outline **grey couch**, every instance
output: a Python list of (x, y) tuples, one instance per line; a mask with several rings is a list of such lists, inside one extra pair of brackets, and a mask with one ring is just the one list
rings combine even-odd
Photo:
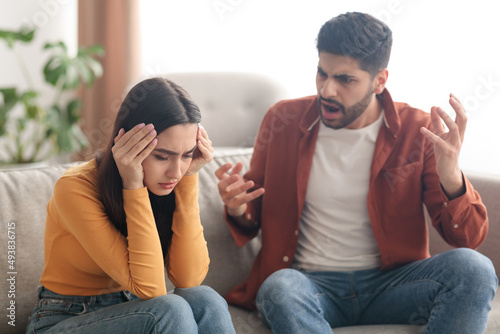
[[(28, 317), (36, 299), (36, 292), (43, 266), (43, 238), (46, 209), (46, 205), (51, 195), (54, 183), (69, 165), (54, 165), (22, 169), (13, 169), (0, 171), (0, 264), (1, 271), (0, 290), (0, 333), (23, 333)], [(224, 163), (242, 161), (247, 169), (251, 156), (252, 148), (216, 149), (214, 160), (200, 172), (200, 195), (199, 200), (202, 220), (211, 258), (210, 270), (203, 284), (211, 286), (223, 295), (247, 276), (253, 259), (259, 248), (260, 239), (256, 239), (241, 249), (236, 246), (223, 219), (222, 204), (217, 191), (217, 180), (213, 172)], [(496, 268), (500, 268), (500, 208), (497, 201), (500, 196), (500, 177), (494, 177), (469, 173), (469, 178), (481, 194), (488, 209), (490, 221), (490, 229), (488, 237), (479, 250), (493, 260)], [(255, 312), (249, 312), (233, 306), (229, 306), (237, 333), (270, 333)], [(403, 325), (377, 326), (351, 327), (334, 329), (335, 334), (367, 333), (422, 333), (422, 327)], [(490, 315), (487, 333), (500, 333), (500, 297), (496, 297)], [(431, 228), (431, 250), (434, 254), (448, 248)], [(15, 246), (15, 256), (9, 264), (8, 245)], [(15, 327), (7, 323), (15, 319)], [(167, 287), (172, 288), (171, 282), (166, 281)]]
[[(260, 121), (270, 105), (287, 96), (285, 91), (275, 82), (264, 76), (246, 73), (177, 73), (168, 76), (187, 90), (200, 107), (203, 117), (202, 123), (209, 133), (216, 148), (214, 161), (207, 165), (200, 173), (200, 210), (211, 259), (210, 269), (204, 284), (211, 286), (223, 295), (246, 277), (259, 247), (259, 239), (254, 240), (241, 249), (236, 246), (223, 219), (222, 204), (218, 195), (214, 171), (224, 163), (242, 161), (247, 169), (251, 156), (252, 148), (233, 148), (252, 146)], [(29, 315), (35, 301), (35, 295), (43, 267), (43, 237), (47, 203), (51, 195), (54, 183), (69, 165), (56, 165), (5, 170), (0, 172), (0, 333), (23, 333)], [(500, 178), (470, 173), (470, 179), (480, 192), (488, 208), (490, 220), (490, 230), (488, 238), (479, 250), (492, 259), (497, 269), (500, 268), (500, 207), (498, 201), (500, 197)], [(249, 312), (230, 305), (230, 311), (238, 334), (270, 333), (255, 312)], [(335, 333), (345, 334), (376, 333), (422, 333), (421, 326), (369, 326), (334, 329)], [(487, 333), (500, 333), (500, 297), (497, 297), (490, 315)], [(431, 227), (430, 232), (432, 254), (443, 251), (447, 248)], [(9, 262), (8, 253), (9, 240), (11, 248), (15, 245), (15, 257)], [(171, 282), (166, 281), (167, 287), (172, 288)], [(15, 319), (14, 326), (8, 324)]]

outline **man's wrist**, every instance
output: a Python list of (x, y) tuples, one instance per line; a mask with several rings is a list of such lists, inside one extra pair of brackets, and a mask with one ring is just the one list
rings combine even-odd
[(440, 182), (443, 189), (447, 197), (451, 200), (459, 197), (464, 194), (466, 190), (462, 172), (459, 170), (455, 175), (455, 177), (449, 178), (440, 178)]
[(227, 214), (232, 217), (240, 217), (244, 215), (246, 211), (246, 205), (244, 205), (237, 208), (231, 208), (227, 207)]

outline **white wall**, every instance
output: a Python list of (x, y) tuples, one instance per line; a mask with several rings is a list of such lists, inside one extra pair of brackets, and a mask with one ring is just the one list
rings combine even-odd
[[(77, 47), (77, 0), (21, 0), (17, 1), (7, 0), (0, 0), (0, 30), (19, 30), (24, 24), (37, 28), (34, 41), (29, 44), (19, 44), (18, 48), (32, 78), (35, 90), (42, 89), (43, 95), (40, 101), (43, 105), (51, 103), (53, 97), (52, 90), (44, 81), (42, 71), (44, 64), (48, 57), (48, 52), (43, 50), (44, 43), (64, 41), (72, 53), (76, 53)], [(15, 86), (21, 89), (27, 89), (28, 85), (19, 68), (13, 53), (7, 47), (5, 41), (0, 41), (0, 87), (6, 87)]]
[(428, 111), (433, 104), (451, 111), (447, 101), (450, 92), (455, 93), (467, 107), (469, 121), (460, 162), (463, 169), (500, 174), (500, 133), (497, 129), (500, 122), (500, 31), (497, 1), (485, 0), (466, 1), (438, 0), (360, 0), (356, 1), (324, 0), (301, 1), (295, 0), (201, 0), (179, 1), (142, 0), (141, 9), (143, 44), (143, 72), (147, 75), (158, 73), (202, 71), (247, 71), (267, 74), (281, 82), (292, 96), (315, 94), (315, 76), (317, 61), (315, 46), (316, 35), (321, 25), (330, 18), (346, 11), (362, 11), (375, 15), (387, 23), (393, 31), (394, 39), (388, 87), (394, 99)]

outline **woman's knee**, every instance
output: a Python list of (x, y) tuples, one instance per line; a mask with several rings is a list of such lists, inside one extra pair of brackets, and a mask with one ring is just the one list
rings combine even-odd
[(168, 314), (169, 317), (187, 315), (192, 317), (192, 312), (190, 307), (188, 303), (181, 297), (177, 295), (173, 294), (167, 294), (148, 300), (151, 304), (151, 309), (157, 310), (159, 312), (164, 313), (164, 315)]
[(223, 297), (211, 287), (203, 285), (187, 288), (179, 288), (175, 289), (175, 294), (181, 297), (187, 301), (193, 308), (194, 305), (201, 306), (219, 307), (222, 308), (227, 309), (228, 307), (227, 303)]

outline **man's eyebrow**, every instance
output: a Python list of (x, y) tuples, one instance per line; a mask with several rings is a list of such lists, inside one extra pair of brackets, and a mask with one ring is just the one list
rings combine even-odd
[[(355, 79), (356, 77), (355, 75), (351, 75), (343, 73), (339, 74), (337, 74), (333, 75), (334, 78), (339, 79)], [(319, 65), (317, 68), (319, 73), (326, 75), (326, 73)]]
[(334, 75), (334, 78), (341, 79), (352, 79), (356, 78), (356, 76), (347, 74), (338, 74)]
[(322, 74), (326, 74), (323, 69), (319, 66), (317, 68), (318, 72), (320, 72)]
[[(154, 151), (156, 151), (160, 153), (171, 155), (178, 155), (181, 153), (173, 151), (161, 148), (155, 148)], [(192, 149), (182, 154), (189, 154), (194, 152), (197, 147), (197, 145), (195, 145)]]

